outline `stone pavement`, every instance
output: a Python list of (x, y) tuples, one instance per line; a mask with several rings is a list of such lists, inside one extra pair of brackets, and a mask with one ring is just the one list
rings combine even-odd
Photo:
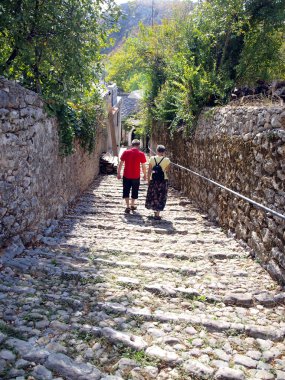
[(98, 178), (58, 226), (51, 226), (37, 247), (26, 249), (17, 246), (3, 257), (0, 275), (0, 379), (77, 380), (103, 379), (108, 380), (130, 379), (137, 380), (237, 379), (285, 379), (285, 294), (261, 267), (249, 257), (249, 252), (236, 241), (210, 222), (187, 200), (172, 189), (162, 221), (155, 221), (147, 217), (151, 213), (143, 207), (146, 185), (142, 186), (141, 201), (137, 212), (124, 216), (124, 206), (121, 197), (121, 183), (113, 176), (103, 176)]

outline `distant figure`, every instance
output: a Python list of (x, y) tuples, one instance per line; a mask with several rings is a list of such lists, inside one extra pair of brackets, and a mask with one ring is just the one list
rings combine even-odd
[[(124, 151), (121, 157), (117, 173), (117, 178), (121, 180), (121, 170), (124, 163), (123, 182), (123, 198), (125, 199), (126, 205), (125, 213), (129, 214), (131, 210), (136, 210), (137, 208), (135, 202), (138, 198), (138, 195), (140, 183), (140, 167), (142, 164), (143, 177), (146, 181), (146, 157), (144, 153), (139, 150), (140, 146), (140, 141), (135, 138), (132, 142), (132, 148)], [(131, 204), (130, 201), (130, 190), (131, 192)]]
[(165, 157), (165, 152), (166, 148), (162, 145), (158, 145), (156, 151), (156, 155), (151, 157), (149, 162), (148, 177), (148, 181), (149, 185), (146, 200), (145, 207), (154, 211), (154, 219), (159, 220), (161, 219), (160, 212), (163, 211), (166, 204), (168, 188), (168, 179), (167, 172), (169, 168), (170, 162), (169, 158)]

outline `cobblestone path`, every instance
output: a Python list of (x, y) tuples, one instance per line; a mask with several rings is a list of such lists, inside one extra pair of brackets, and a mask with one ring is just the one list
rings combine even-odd
[(104, 176), (97, 179), (72, 210), (60, 223), (57, 230), (49, 229), (38, 247), (26, 250), (15, 256), (6, 254), (0, 274), (0, 318), (0, 370), (2, 379), (77, 380), (109, 379), (158, 380), (215, 379), (285, 379), (285, 293), (271, 279), (258, 263), (251, 260), (248, 251), (210, 222), (187, 200), (172, 189), (162, 221), (148, 220), (149, 212), (143, 206), (145, 184), (141, 196), (141, 203), (136, 213), (125, 216), (121, 195), (121, 183), (113, 176)]

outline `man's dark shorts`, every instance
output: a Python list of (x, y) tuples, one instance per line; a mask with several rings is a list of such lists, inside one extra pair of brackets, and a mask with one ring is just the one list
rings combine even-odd
[(140, 178), (136, 179), (129, 179), (125, 177), (123, 177), (123, 198), (129, 198), (130, 192), (131, 189), (131, 198), (134, 199), (138, 199), (138, 194), (140, 183)]

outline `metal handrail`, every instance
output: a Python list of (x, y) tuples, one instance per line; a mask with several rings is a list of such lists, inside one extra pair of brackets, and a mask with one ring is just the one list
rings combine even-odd
[[(198, 173), (190, 169), (176, 163), (171, 162), (172, 165), (184, 170), (185, 170), (203, 179), (221, 188), (250, 203), (254, 206), (265, 211), (270, 213), (284, 220), (285, 220), (285, 215), (284, 215), (265, 206), (229, 188)], [(157, 152), (153, 151), (149, 146), (150, 151), (155, 154)]]

